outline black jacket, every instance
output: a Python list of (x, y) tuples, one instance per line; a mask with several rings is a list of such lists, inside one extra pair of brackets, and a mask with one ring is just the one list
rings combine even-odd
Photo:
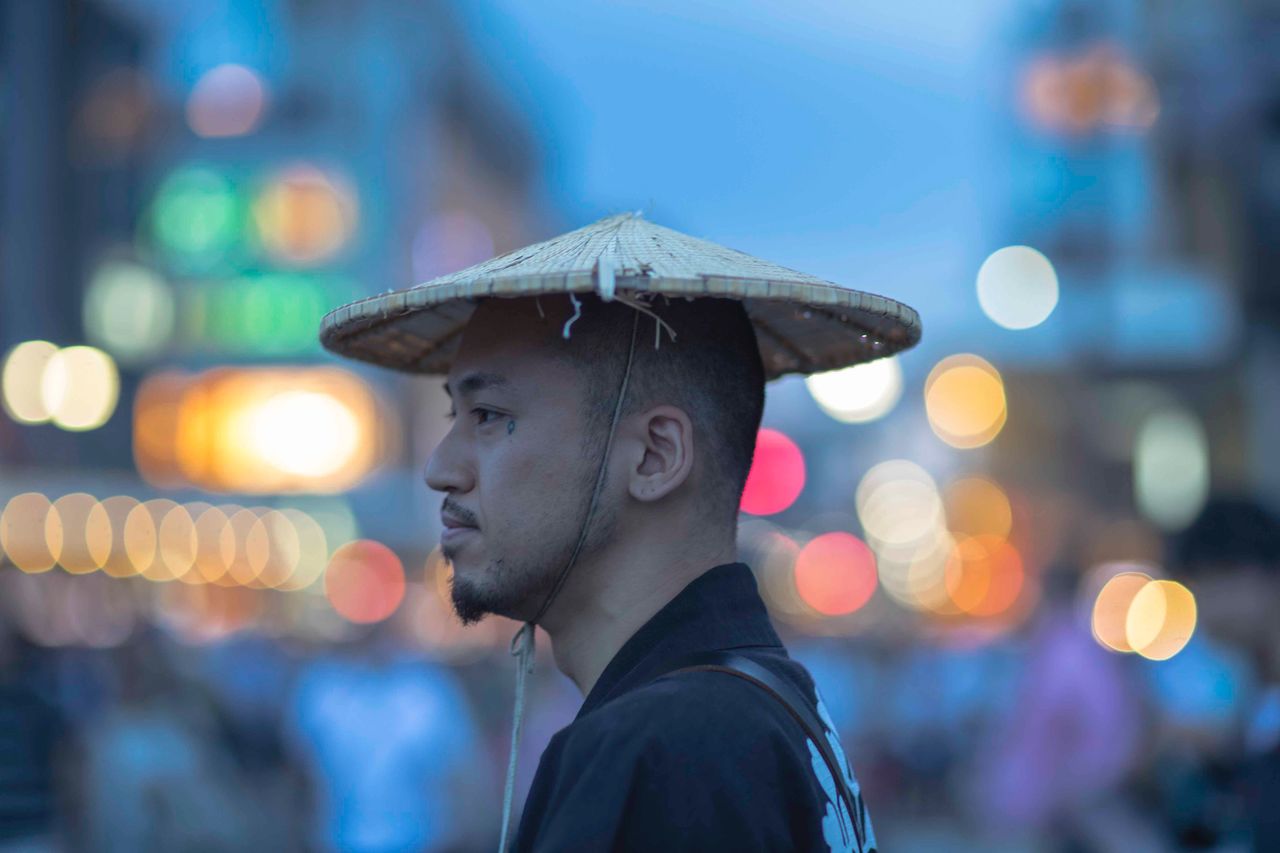
[[(611, 850), (856, 851), (874, 850), (874, 834), (864, 808), (851, 819), (821, 758), (787, 710), (753, 684), (717, 673), (691, 672), (663, 676), (693, 652), (732, 649), (792, 681), (816, 703), (839, 760), (848, 765), (809, 674), (787, 654), (771, 624), (749, 568), (741, 563), (718, 566), (694, 581), (638, 631), (609, 663), (573, 722), (552, 739), (539, 764), (516, 837), (516, 851)], [(867, 847), (859, 850), (851, 825), (859, 819)], [(853, 791), (859, 791), (850, 771), (846, 773)]]

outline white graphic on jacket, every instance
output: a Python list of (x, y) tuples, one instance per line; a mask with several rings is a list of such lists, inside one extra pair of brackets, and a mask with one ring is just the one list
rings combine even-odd
[[(811, 764), (817, 779), (828, 799), (825, 816), (822, 823), (824, 839), (832, 853), (873, 853), (876, 848), (874, 832), (862, 802), (860, 787), (852, 774), (846, 757), (825, 704), (819, 694), (817, 698), (817, 709), (825, 729), (824, 734), (857, 805), (858, 815), (850, 815), (847, 805), (839, 794), (838, 786), (816, 744), (810, 739), (806, 739), (811, 757)], [(854, 820), (859, 820), (865, 846), (858, 848), (858, 835), (854, 830)]]

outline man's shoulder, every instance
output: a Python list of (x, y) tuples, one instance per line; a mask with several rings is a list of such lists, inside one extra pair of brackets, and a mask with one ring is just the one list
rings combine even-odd
[[(788, 743), (800, 747), (804, 734), (780, 703), (758, 687), (742, 679), (718, 672), (685, 670), (662, 674), (607, 702), (575, 722), (564, 734), (574, 747), (592, 749), (624, 741), (631, 749), (648, 750), (726, 749), (742, 744), (781, 746)], [(769, 656), (767, 665), (774, 670), (783, 669), (799, 688), (804, 685), (794, 673), (799, 666), (786, 658)]]

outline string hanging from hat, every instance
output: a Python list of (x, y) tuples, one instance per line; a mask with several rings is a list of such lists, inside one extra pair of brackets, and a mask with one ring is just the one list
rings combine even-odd
[[(633, 367), (641, 311), (636, 311), (627, 356), (594, 486), (574, 549), (534, 617), (523, 625), (512, 639), (511, 654), (516, 657), (516, 690), (511, 737), (504, 791), (499, 853), (505, 853), (508, 845), (519, 742), (522, 734), (527, 685), (527, 681), (533, 670), (536, 641), (535, 636), (536, 625), (542, 618), (560, 591), (586, 543), (590, 528), (607, 476), (607, 467), (617, 426), (620, 420)], [(567, 338), (571, 322), (580, 315), (580, 305), (571, 292), (577, 311), (565, 327), (564, 333)]]

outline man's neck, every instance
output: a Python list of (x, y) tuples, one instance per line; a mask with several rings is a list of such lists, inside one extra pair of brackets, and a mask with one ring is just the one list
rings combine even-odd
[(587, 564), (574, 567), (573, 575), (542, 622), (550, 637), (557, 668), (575, 682), (584, 695), (589, 694), (606, 667), (622, 647), (639, 629), (672, 600), (691, 582), (710, 568), (736, 560), (736, 546), (731, 542), (704, 549), (676, 558), (655, 547), (648, 555), (603, 555)]

